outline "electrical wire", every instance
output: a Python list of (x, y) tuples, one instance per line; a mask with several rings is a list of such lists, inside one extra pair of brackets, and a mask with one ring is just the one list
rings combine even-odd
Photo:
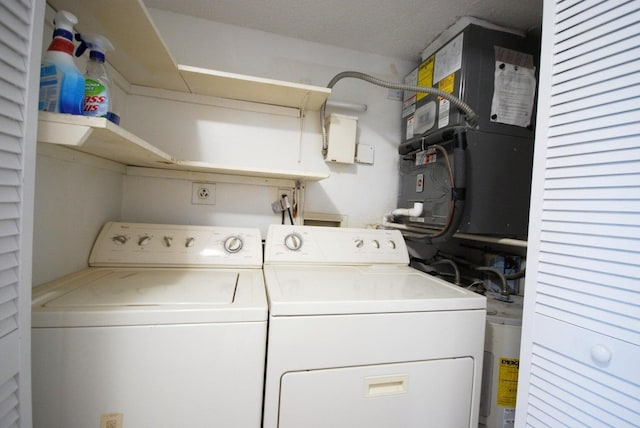
[[(477, 126), (478, 119), (477, 115), (470, 106), (460, 99), (449, 93), (436, 88), (416, 86), (382, 80), (367, 74), (355, 71), (345, 71), (338, 74), (332, 78), (327, 87), (331, 89), (339, 81), (345, 78), (356, 78), (381, 87), (406, 91), (410, 91), (435, 95), (443, 98), (449, 101), (463, 113), (468, 124), (473, 127)], [(322, 131), (322, 154), (326, 157), (328, 150), (327, 134), (325, 121), (326, 115), (326, 100), (322, 105), (320, 111), (320, 119)]]
[(292, 215), (291, 210), (288, 206), (287, 208), (287, 211), (291, 225), (294, 225), (294, 221)]
[[(452, 197), (450, 200), (448, 213), (446, 222), (444, 227), (434, 234), (430, 235), (431, 238), (436, 238), (441, 236), (450, 228), (453, 217), (455, 210), (455, 202)], [(455, 181), (453, 171), (449, 157), (447, 151), (440, 145), (436, 144), (431, 146), (440, 152), (443, 156), (446, 164), (450, 182), (451, 184), (451, 188), (455, 188)]]

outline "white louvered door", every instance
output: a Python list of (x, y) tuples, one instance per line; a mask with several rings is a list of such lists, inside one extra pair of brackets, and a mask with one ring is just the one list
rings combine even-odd
[(34, 0), (3, 0), (0, 4), (0, 428), (31, 427), (30, 382), (30, 316), (31, 284), (31, 254), (33, 231), (33, 204), (37, 119), (38, 82), (44, 8), (44, 1)]
[(531, 206), (524, 318), (516, 422), (516, 426), (581, 427), (640, 427), (640, 1), (545, 0), (544, 7), (539, 99)]

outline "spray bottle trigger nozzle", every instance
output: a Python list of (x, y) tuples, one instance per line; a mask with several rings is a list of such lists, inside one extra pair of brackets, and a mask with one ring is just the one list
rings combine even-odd
[(87, 43), (84, 41), (80, 33), (75, 33), (75, 40), (81, 42), (78, 46), (75, 52), (75, 56), (78, 57), (82, 56), (82, 55), (86, 50), (88, 47)]

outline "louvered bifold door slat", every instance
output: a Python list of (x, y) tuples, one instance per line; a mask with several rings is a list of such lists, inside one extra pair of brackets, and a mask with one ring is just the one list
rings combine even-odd
[(23, 426), (20, 412), (21, 388), (21, 365), (20, 352), (21, 342), (19, 313), (20, 303), (20, 237), (21, 229), (23, 157), (25, 138), (26, 91), (27, 87), (31, 27), (32, 1), (8, 0), (0, 2), (0, 427), (16, 427)]
[[(550, 0), (544, 2), (543, 53), (548, 54), (546, 71), (541, 70), (540, 96), (536, 150), (540, 144), (545, 156), (536, 158), (529, 239), (530, 260), (535, 268), (535, 303), (527, 306), (532, 325), (530, 345), (522, 340), (531, 360), (526, 366), (527, 416), (516, 415), (529, 426), (595, 426), (628, 427), (640, 426), (640, 372), (632, 358), (639, 357), (640, 335), (640, 1)], [(610, 364), (595, 365), (586, 342), (592, 346), (601, 342), (611, 343), (616, 352)]]
[[(640, 198), (640, 70), (640, 60), (636, 55), (620, 55), (618, 66), (627, 70), (623, 78), (609, 79), (609, 86), (596, 87), (582, 84), (580, 76), (591, 74), (595, 60), (584, 62), (590, 69), (584, 72), (580, 62), (571, 70), (576, 80), (551, 85), (551, 100), (547, 138), (547, 160), (542, 212), (538, 293), (547, 298), (537, 306), (537, 311), (640, 346)], [(592, 49), (601, 59), (603, 69), (610, 69), (607, 52), (618, 52), (616, 46), (632, 40), (640, 47), (640, 2), (586, 1), (559, 14), (557, 28), (561, 35), (554, 48), (553, 75), (566, 73), (566, 62), (585, 57), (584, 47), (604, 33), (607, 37), (607, 45), (595, 44)], [(563, 311), (563, 303), (566, 299), (598, 302), (579, 314), (572, 311)], [(615, 19), (623, 20), (625, 25), (601, 25)], [(580, 44), (574, 38), (586, 35), (588, 40)], [(591, 102), (597, 96), (603, 101), (600, 105)], [(573, 104), (573, 111), (567, 111), (567, 103)], [(605, 98), (612, 91), (616, 93), (609, 99)], [(627, 134), (621, 136), (621, 127)], [(598, 281), (589, 280), (597, 275)]]

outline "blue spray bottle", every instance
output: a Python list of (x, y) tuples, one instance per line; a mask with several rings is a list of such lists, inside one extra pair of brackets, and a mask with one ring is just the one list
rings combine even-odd
[(55, 28), (52, 41), (43, 57), (40, 75), (39, 110), (60, 113), (65, 113), (83, 115), (83, 108), (85, 80), (75, 64), (73, 57), (74, 46), (73, 41), (73, 27), (77, 22), (77, 18), (72, 14), (66, 11), (58, 11), (53, 19)]

